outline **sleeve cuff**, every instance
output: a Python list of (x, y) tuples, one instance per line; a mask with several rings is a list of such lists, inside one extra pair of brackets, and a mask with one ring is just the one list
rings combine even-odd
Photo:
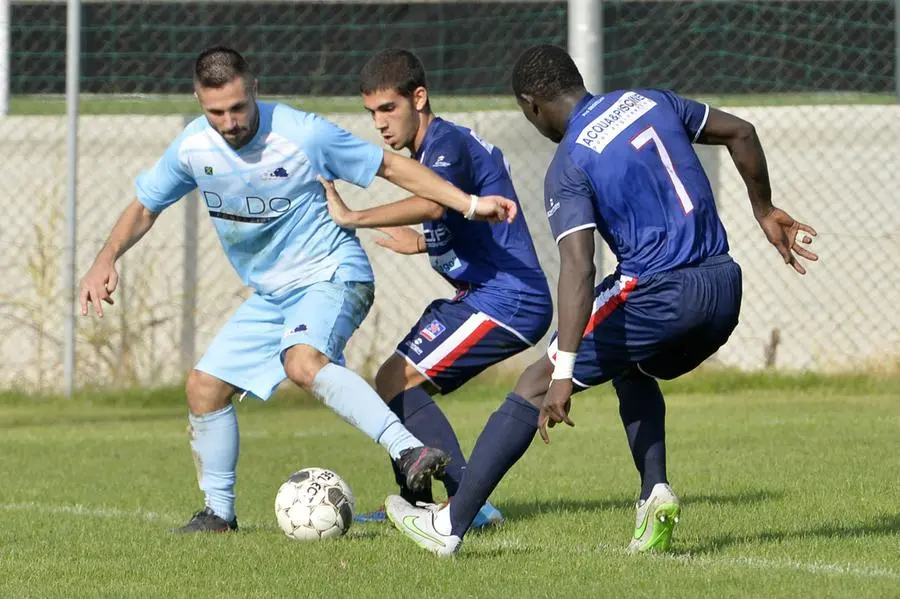
[(565, 237), (575, 232), (591, 228), (596, 228), (596, 223), (587, 223), (566, 230), (561, 233), (557, 236), (555, 240), (557, 245)]

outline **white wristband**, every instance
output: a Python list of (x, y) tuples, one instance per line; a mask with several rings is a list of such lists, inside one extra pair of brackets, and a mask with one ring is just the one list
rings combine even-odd
[(470, 206), (468, 212), (463, 216), (467, 219), (470, 220), (474, 217), (479, 198), (476, 194), (470, 194)]
[(557, 351), (555, 362), (555, 367), (551, 377), (552, 380), (567, 379), (572, 379), (574, 367), (578, 353), (561, 351)]

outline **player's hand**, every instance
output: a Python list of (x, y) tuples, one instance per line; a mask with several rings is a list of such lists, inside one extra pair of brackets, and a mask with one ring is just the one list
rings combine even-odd
[(791, 266), (801, 275), (806, 274), (806, 268), (798, 261), (797, 255), (809, 261), (818, 261), (818, 256), (801, 245), (810, 245), (817, 234), (812, 227), (794, 220), (789, 214), (775, 206), (769, 213), (758, 217), (756, 217), (769, 242), (778, 250), (785, 262)]
[(474, 219), (483, 220), (487, 220), (492, 223), (498, 223), (503, 222), (512, 223), (517, 215), (518, 207), (515, 202), (501, 196), (485, 196), (479, 198), (476, 207)]
[(538, 423), (539, 432), (546, 445), (550, 443), (548, 428), (553, 428), (556, 424), (563, 423), (573, 427), (575, 426), (568, 414), (571, 406), (571, 396), (573, 389), (572, 379), (554, 379), (551, 383), (541, 408)]
[(348, 208), (337, 191), (333, 181), (329, 181), (320, 175), (316, 178), (324, 188), (328, 211), (334, 222), (342, 227), (351, 228), (355, 227), (353, 219), (354, 212)]
[(383, 233), (388, 237), (378, 238), (375, 239), (375, 243), (380, 246), (391, 250), (399, 254), (410, 255), (421, 253), (426, 250), (423, 236), (414, 229), (410, 227), (404, 227), (386, 227), (378, 228), (378, 231)]
[(111, 305), (115, 303), (111, 296), (117, 287), (118, 277), (114, 262), (109, 260), (98, 258), (85, 275), (81, 281), (79, 295), (82, 315), (87, 316), (89, 303), (93, 306), (96, 313), (99, 317), (103, 317), (102, 301)]

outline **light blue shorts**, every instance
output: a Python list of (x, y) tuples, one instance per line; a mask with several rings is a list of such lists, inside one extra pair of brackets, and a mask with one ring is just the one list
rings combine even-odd
[(241, 305), (218, 333), (195, 368), (226, 382), (263, 400), (267, 400), (275, 389), (286, 377), (282, 361), (283, 352), (294, 345), (309, 345), (324, 354), (334, 363), (342, 364), (344, 347), (351, 336), (364, 320), (374, 300), (374, 282), (344, 282), (334, 278), (330, 281), (314, 283), (277, 298), (263, 297), (255, 293)]

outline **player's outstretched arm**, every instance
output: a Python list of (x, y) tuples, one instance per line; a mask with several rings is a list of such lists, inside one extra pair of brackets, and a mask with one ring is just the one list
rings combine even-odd
[(546, 394), (539, 419), (539, 431), (545, 443), (549, 443), (547, 428), (563, 422), (575, 426), (568, 415), (572, 385), (572, 377), (575, 359), (586, 327), (590, 318), (594, 297), (595, 266), (594, 261), (594, 228), (588, 228), (568, 234), (559, 241), (560, 263), (557, 306), (558, 328), (556, 366), (552, 376), (550, 388)]
[(117, 287), (118, 275), (114, 263), (145, 234), (153, 225), (158, 215), (148, 209), (138, 200), (134, 200), (123, 212), (114, 226), (107, 241), (95, 259), (92, 265), (81, 281), (79, 295), (82, 315), (87, 315), (90, 303), (99, 317), (103, 316), (102, 301), (112, 305), (114, 302), (111, 296)]
[(470, 196), (415, 160), (390, 152), (385, 152), (382, 164), (377, 175), (420, 197), (430, 200), (450, 209), (460, 212), (468, 218), (480, 218), (495, 222), (512, 222), (517, 214), (517, 204), (510, 199), (499, 196)]
[(370, 228), (395, 227), (407, 225), (420, 224), (430, 220), (440, 219), (444, 214), (446, 210), (443, 206), (426, 199), (414, 196), (390, 203), (363, 210), (352, 210), (344, 203), (333, 182), (319, 176), (318, 179), (325, 189), (328, 211), (335, 223), (345, 228)]
[(766, 160), (764, 151), (754, 126), (750, 123), (732, 114), (710, 107), (706, 124), (697, 141), (701, 143), (726, 146), (746, 186), (754, 215), (770, 243), (778, 250), (785, 262), (791, 266), (800, 274), (805, 274), (806, 270), (796, 256), (815, 262), (819, 257), (800, 244), (810, 245), (817, 232), (810, 226), (795, 220), (787, 213), (773, 205), (771, 199), (772, 194)]

